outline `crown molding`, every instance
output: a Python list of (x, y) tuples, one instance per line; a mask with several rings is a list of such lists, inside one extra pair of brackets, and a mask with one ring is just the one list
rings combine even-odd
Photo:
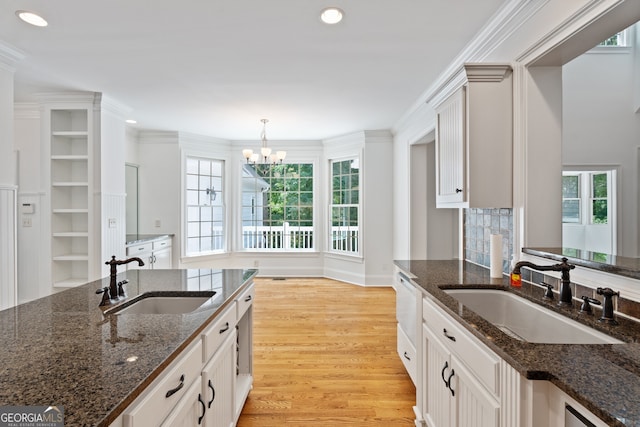
[(472, 82), (485, 82), (500, 83), (511, 74), (512, 68), (509, 64), (489, 63), (466, 63), (464, 66), (467, 81)]
[[(431, 106), (438, 105), (463, 84), (466, 78), (463, 67), (465, 62), (480, 62), (487, 57), (542, 8), (549, 0), (508, 0), (476, 35), (471, 41), (455, 58), (449, 65), (398, 121), (398, 123), (405, 123), (409, 121), (411, 116), (425, 103)], [(400, 128), (397, 124), (394, 129)]]
[(26, 57), (26, 54), (17, 48), (2, 41), (0, 41), (0, 68), (8, 71), (13, 73), (16, 70), (15, 65), (20, 61)]
[(39, 104), (35, 103), (29, 103), (23, 102), (25, 103), (14, 103), (14, 118), (19, 119), (39, 119), (41, 116), (40, 108)]

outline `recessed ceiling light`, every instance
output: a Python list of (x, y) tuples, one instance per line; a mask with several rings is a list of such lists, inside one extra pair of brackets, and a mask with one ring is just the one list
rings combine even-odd
[(125, 120), (126, 123), (131, 124), (136, 124), (137, 122), (137, 121), (132, 119), (129, 119)]
[(322, 10), (320, 17), (323, 22), (330, 25), (339, 23), (342, 20), (344, 12), (340, 8), (334, 7), (329, 7)]
[(48, 22), (43, 18), (39, 15), (33, 12), (23, 10), (19, 10), (15, 13), (20, 19), (32, 25), (40, 27), (44, 27), (48, 26)]

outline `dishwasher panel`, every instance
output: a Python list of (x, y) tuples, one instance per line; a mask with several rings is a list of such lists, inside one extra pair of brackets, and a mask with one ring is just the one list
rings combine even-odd
[(565, 405), (565, 427), (596, 427), (596, 426), (579, 413), (572, 407), (569, 405)]

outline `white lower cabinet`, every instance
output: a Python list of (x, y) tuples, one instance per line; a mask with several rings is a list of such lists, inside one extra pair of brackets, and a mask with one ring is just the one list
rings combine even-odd
[(183, 401), (183, 398), (191, 398), (185, 394), (195, 382), (199, 383), (202, 361), (202, 344), (199, 339), (192, 345), (171, 364), (166, 373), (157, 378), (147, 390), (130, 406), (123, 412), (123, 427), (157, 426), (162, 424), (172, 410), (177, 409)]
[(201, 382), (199, 376), (187, 390), (184, 396), (161, 425), (163, 427), (188, 427), (202, 425), (206, 414), (206, 408), (201, 391)]
[(202, 393), (206, 398), (205, 404), (206, 408), (204, 425), (207, 427), (229, 427), (234, 425), (235, 421), (235, 415), (234, 411), (235, 405), (235, 387), (236, 335), (234, 329), (204, 368), (202, 374)]
[(253, 383), (252, 366), (252, 307), (255, 289), (253, 283), (220, 313), (213, 322), (205, 328), (200, 337), (183, 351), (170, 365), (111, 425), (111, 427), (153, 427), (157, 426), (178, 427), (231, 427), (236, 424)]
[(482, 348), (475, 338), (465, 333), (447, 318), (446, 314), (429, 301), (425, 299), (423, 311), (424, 320), (422, 334), (424, 376), (423, 374), (423, 417), (429, 427), (466, 427), (470, 426), (487, 427), (500, 427), (500, 396), (499, 381), (500, 359), (486, 348)]

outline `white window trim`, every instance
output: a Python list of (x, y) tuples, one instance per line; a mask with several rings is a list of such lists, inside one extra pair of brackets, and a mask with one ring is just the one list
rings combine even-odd
[[(326, 253), (332, 258), (337, 258), (352, 259), (356, 261), (364, 259), (364, 246), (362, 229), (363, 221), (363, 161), (360, 152), (351, 154), (332, 157), (327, 159), (327, 202), (326, 218), (327, 234), (326, 243)], [(359, 165), (359, 188), (358, 205), (358, 251), (356, 252), (333, 249), (331, 230), (332, 226), (333, 188), (333, 170), (332, 166), (334, 162), (341, 162), (347, 160), (358, 161)]]

